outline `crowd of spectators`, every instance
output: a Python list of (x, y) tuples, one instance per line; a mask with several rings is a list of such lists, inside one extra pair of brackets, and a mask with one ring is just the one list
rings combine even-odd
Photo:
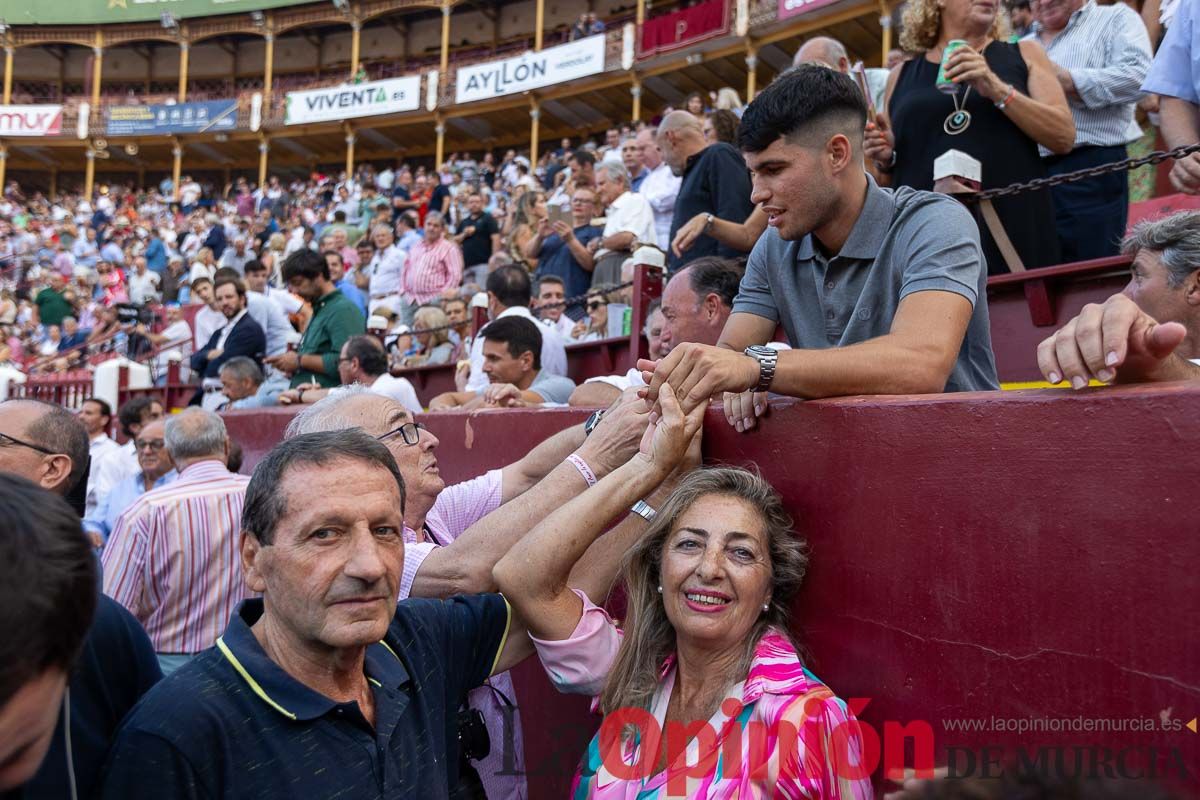
[[(825, 40), (744, 107), (722, 91), (715, 108), (739, 118), (733, 143), (706, 139), (704, 98), (663, 115), (656, 126), (609, 130), (603, 146), (563, 144), (535, 167), (511, 151), (499, 160), (455, 154), (437, 172), (402, 165), (256, 188), (241, 179), (216, 199), (187, 177), (177, 205), (165, 201), (172, 187), (49, 200), (8, 186), (0, 213), (13, 293), (6, 298), (8, 362), (44, 370), (48, 359), (83, 364), (107, 347), (154, 365), (186, 362), (194, 377), (194, 407), (170, 415), (159, 400), (138, 396), (117, 407), (91, 396), (75, 411), (24, 397), (0, 402), (0, 621), (0, 791), (63, 797), (526, 797), (518, 707), (509, 670), (535, 651), (558, 691), (590, 695), (611, 724), (584, 749), (575, 778), (580, 797), (694, 795), (871, 797), (852, 709), (804, 667), (790, 613), (811, 556), (776, 490), (747, 469), (699, 467), (704, 413), (715, 399), (739, 432), (757, 426), (771, 393), (799, 398), (998, 389), (987, 309), (987, 244), (968, 208), (946, 194), (879, 182), (900, 179), (906, 114), (922, 114), (935, 54), (950, 36), (965, 39), (946, 71), (1013, 119), (1010, 131), (1092, 164), (1101, 143), (1078, 139), (1090, 112), (1117, 104), (1091, 66), (1059, 66), (1034, 39), (1003, 45), (987, 4), (909, 2), (911, 36), (923, 13), (921, 55), (896, 65), (883, 91), (888, 109), (867, 119), (873, 99)], [(1200, 211), (1139, 224), (1121, 245), (1134, 264), (1126, 291), (1085, 309), (1031, 353), (1050, 384), (1200, 379)], [(442, 410), (574, 403), (599, 410), (503, 467), (448, 486), (438, 466), (439, 441), (415, 415)], [(669, 269), (662, 297), (644, 318), (649, 357), (628, 373), (575, 384), (566, 374), (568, 346), (623, 330), (629, 269), (639, 262)], [(1036, 0), (1030, 35), (1056, 46), (1103, 31), (1122, 52), (1139, 49), (1122, 12), (1067, 0)], [(246, 478), (220, 410), (300, 405), (284, 437)], [(1181, 83), (1169, 59), (1197, 64), (1189, 9), (1178, 10), (1145, 88), (1170, 93), (1195, 123), (1200, 72)], [(712, 762), (657, 748), (627, 728), (631, 709), (664, 720), (715, 724)], [(392, 367), (456, 363), (456, 389), (422, 403)], [(601, 608), (619, 579), (628, 615), (618, 624)], [(769, 729), (762, 753), (730, 735), (741, 725)], [(1172, 168), (1177, 187), (1195, 192), (1198, 158)], [(1050, 198), (1056, 216), (1111, 213)], [(486, 308), (489, 322), (472, 337), (469, 308)], [(657, 767), (632, 779), (610, 759)]]

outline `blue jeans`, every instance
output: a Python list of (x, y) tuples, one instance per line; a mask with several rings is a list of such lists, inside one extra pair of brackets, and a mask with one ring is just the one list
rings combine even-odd
[[(1052, 187), (1051, 191), (1063, 264), (1117, 255), (1127, 227), (1129, 194), (1127, 172), (1122, 171)], [(1123, 160), (1127, 157), (1125, 146), (1102, 147), (1081, 145), (1067, 155), (1045, 158), (1047, 173), (1051, 176)]]

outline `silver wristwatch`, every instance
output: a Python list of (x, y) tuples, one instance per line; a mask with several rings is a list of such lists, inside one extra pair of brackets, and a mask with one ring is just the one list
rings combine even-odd
[(648, 522), (652, 522), (657, 513), (655, 509), (648, 504), (643, 500), (639, 500), (630, 508), (631, 512), (640, 516)]
[(753, 345), (744, 349), (744, 354), (758, 361), (760, 370), (759, 380), (753, 390), (757, 392), (766, 392), (773, 381), (778, 360), (778, 352), (772, 348), (762, 345)]

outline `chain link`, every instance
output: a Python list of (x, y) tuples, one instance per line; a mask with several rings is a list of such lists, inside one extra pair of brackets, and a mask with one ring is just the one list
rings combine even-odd
[(976, 202), (1011, 196), (1030, 191), (1057, 186), (1063, 184), (1148, 165), (1156, 165), (1169, 159), (1177, 160), (1200, 151), (1200, 143), (1178, 147), (1169, 151), (1156, 151), (1140, 158), (1132, 158), (1054, 176), (1036, 179), (1026, 182), (969, 194), (956, 194), (955, 197), (965, 202)]

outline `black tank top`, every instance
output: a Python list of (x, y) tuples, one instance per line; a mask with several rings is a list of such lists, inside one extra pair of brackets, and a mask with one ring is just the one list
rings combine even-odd
[[(1046, 175), (1037, 144), (989, 100), (972, 90), (963, 105), (971, 115), (970, 125), (960, 135), (948, 135), (943, 128), (946, 118), (956, 110), (953, 97), (936, 89), (935, 82), (939, 65), (928, 61), (924, 54), (904, 63), (890, 99), (888, 110), (895, 138), (896, 163), (892, 183), (930, 191), (933, 186), (933, 161), (948, 150), (957, 149), (981, 161), (983, 188), (994, 188)], [(1048, 190), (993, 201), (999, 217), (1026, 267), (1046, 266), (1059, 262), (1053, 207)], [(984, 57), (993, 72), (1020, 93), (1028, 95), (1028, 68), (1017, 44), (994, 41), (984, 49)], [(990, 274), (1009, 271), (985, 226), (980, 229)], [(966, 88), (959, 87), (959, 103)]]

